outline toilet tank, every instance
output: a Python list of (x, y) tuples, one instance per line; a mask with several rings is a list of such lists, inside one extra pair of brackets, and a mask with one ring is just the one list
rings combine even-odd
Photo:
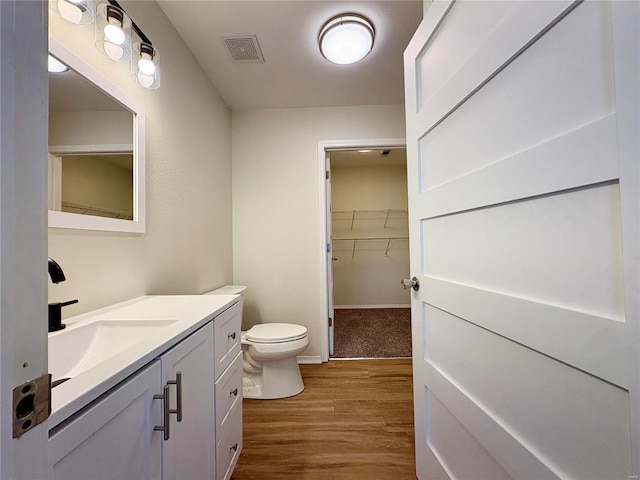
[(205, 295), (239, 295), (243, 296), (247, 288), (246, 286), (238, 285), (227, 285), (205, 293)]

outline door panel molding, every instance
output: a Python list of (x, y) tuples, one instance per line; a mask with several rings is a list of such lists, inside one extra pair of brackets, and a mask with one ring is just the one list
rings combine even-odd
[[(633, 358), (628, 352), (604, 345), (602, 339), (606, 338), (616, 345), (622, 343), (629, 332), (625, 324), (617, 321), (526, 299), (434, 278), (426, 276), (422, 283), (426, 291), (425, 303), (525, 346), (627, 390), (634, 382), (630, 363)], [(601, 365), (602, 358), (607, 358), (610, 364)], [(513, 312), (519, 312), (516, 319)]]

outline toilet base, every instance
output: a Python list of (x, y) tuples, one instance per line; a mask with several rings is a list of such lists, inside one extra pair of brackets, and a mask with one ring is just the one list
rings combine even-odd
[(273, 360), (262, 362), (262, 372), (258, 373), (253, 373), (243, 372), (243, 396), (246, 398), (263, 399), (274, 399), (290, 397), (301, 393), (304, 389), (304, 385), (296, 357), (295, 356), (279, 360)]

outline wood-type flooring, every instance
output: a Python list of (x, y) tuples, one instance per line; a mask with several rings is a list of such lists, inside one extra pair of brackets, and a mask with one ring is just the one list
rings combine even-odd
[(412, 375), (411, 359), (384, 359), (380, 360), (335, 360), (319, 365), (300, 365), (306, 389), (300, 394), (287, 399), (269, 400), (243, 399), (243, 449), (232, 478), (238, 480), (415, 480)]

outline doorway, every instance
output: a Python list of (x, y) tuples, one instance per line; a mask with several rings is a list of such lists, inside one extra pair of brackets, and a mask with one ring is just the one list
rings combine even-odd
[(328, 266), (332, 285), (328, 285), (329, 305), (333, 305), (333, 327), (330, 358), (399, 358), (411, 356), (410, 293), (402, 289), (399, 281), (409, 273), (406, 155), (405, 147), (380, 147), (339, 149), (328, 152), (327, 164), (329, 173), (327, 181), (328, 211), (327, 219), (332, 262)]

